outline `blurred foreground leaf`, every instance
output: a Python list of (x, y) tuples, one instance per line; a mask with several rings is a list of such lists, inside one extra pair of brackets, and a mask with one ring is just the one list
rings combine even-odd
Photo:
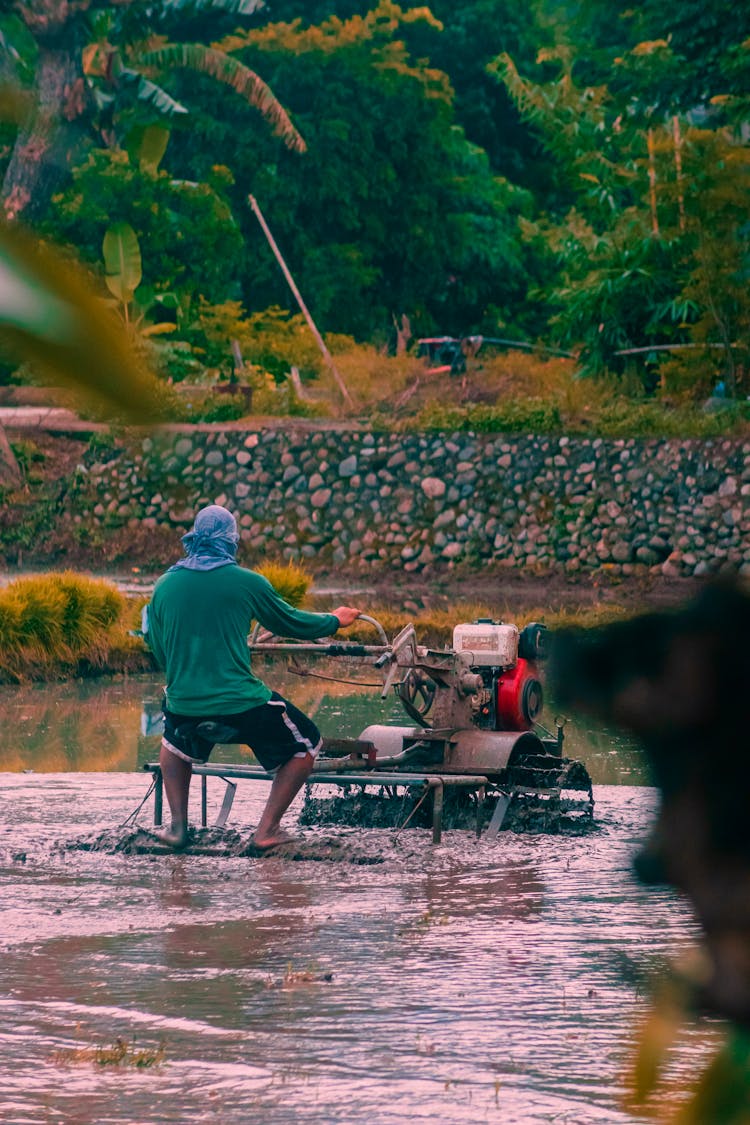
[(726, 1041), (701, 1075), (694, 1096), (676, 1119), (676, 1125), (705, 1125), (709, 1122), (713, 1125), (750, 1125), (750, 1035), (746, 1029), (732, 1026), (728, 1028)]
[(19, 227), (0, 223), (0, 347), (15, 361), (27, 363), (36, 373), (86, 393), (98, 405), (135, 423), (154, 422), (163, 415), (165, 402), (164, 388), (134, 352), (123, 327), (93, 292), (81, 270)]
[[(0, 82), (0, 120), (20, 124), (29, 110), (31, 103), (30, 95), (13, 84), (5, 82)], [(0, 50), (4, 47), (0, 41)]]
[[(709, 978), (710, 964), (703, 950), (695, 948), (673, 962), (669, 972), (658, 980), (650, 1010), (640, 1028), (625, 1078), (627, 1110), (664, 1125), (750, 1125), (750, 1032), (741, 1026), (722, 1020), (700, 1018), (700, 996)], [(702, 1055), (697, 1058), (693, 1079), (686, 1082), (670, 1072), (673, 1050), (678, 1041), (698, 1025), (699, 1020), (702, 1027), (702, 1037), (715, 1045), (709, 1057)]]

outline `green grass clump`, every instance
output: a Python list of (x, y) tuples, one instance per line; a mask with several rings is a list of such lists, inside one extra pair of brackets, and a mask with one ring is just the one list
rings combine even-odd
[[(731, 404), (715, 412), (705, 412), (697, 408), (683, 405), (669, 407), (659, 402), (628, 402), (621, 399), (600, 408), (592, 419), (591, 428), (595, 428), (598, 435), (615, 438), (625, 437), (690, 438), (702, 439), (726, 436), (743, 432), (747, 428), (748, 412), (745, 404)], [(571, 432), (576, 432), (575, 427), (571, 427)]]
[(0, 592), (0, 652), (12, 651), (18, 648), (21, 642), (21, 607), (16, 600), (3, 597)]
[(0, 589), (0, 673), (4, 678), (19, 679), (30, 669), (37, 672), (54, 665), (74, 665), (83, 660), (95, 665), (101, 665), (114, 645), (123, 646), (127, 635), (126, 600), (114, 586), (107, 582), (70, 572), (62, 572), (21, 578)]
[(312, 581), (311, 576), (300, 567), (292, 563), (284, 564), (268, 562), (256, 568), (257, 572), (264, 576), (271, 584), (280, 596), (296, 608), (302, 605)]
[(444, 431), (471, 431), (479, 433), (501, 432), (510, 433), (526, 432), (541, 433), (557, 433), (562, 431), (562, 419), (556, 403), (537, 398), (514, 399), (498, 405), (445, 406), (438, 404), (430, 404), (414, 419), (408, 423), (408, 428)]
[(108, 630), (119, 621), (123, 613), (125, 600), (116, 588), (105, 582), (66, 572), (56, 577), (64, 599), (62, 634), (65, 643), (79, 649), (88, 648), (101, 633)]

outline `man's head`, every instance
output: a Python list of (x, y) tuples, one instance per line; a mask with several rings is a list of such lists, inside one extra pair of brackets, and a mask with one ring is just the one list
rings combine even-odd
[(233, 514), (221, 505), (213, 504), (200, 509), (196, 515), (192, 530), (183, 537), (183, 542), (191, 536), (191, 543), (198, 541), (213, 541), (219, 539), (228, 539), (236, 545), (239, 541), (239, 535), (236, 520)]
[(218, 565), (234, 562), (239, 540), (238, 528), (234, 515), (222, 506), (213, 504), (203, 508), (196, 514), (193, 529), (182, 537), (186, 558), (177, 566), (186, 566), (190, 569), (212, 569)]

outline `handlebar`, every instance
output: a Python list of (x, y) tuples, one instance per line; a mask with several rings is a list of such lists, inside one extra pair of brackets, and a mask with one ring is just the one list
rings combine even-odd
[(357, 644), (346, 642), (332, 642), (327, 638), (320, 638), (314, 642), (298, 642), (292, 643), (276, 642), (258, 643), (257, 638), (263, 626), (257, 621), (248, 638), (248, 645), (252, 648), (262, 651), (304, 651), (321, 653), (334, 647), (339, 650), (352, 649), (356, 648), (361, 650), (361, 654), (381, 653), (390, 650), (391, 646), (383, 625), (377, 619), (365, 614), (360, 614), (356, 620), (372, 624), (377, 630), (382, 643), (378, 646)]
[(360, 614), (357, 620), (362, 620), (372, 624), (377, 630), (384, 645), (388, 647), (389, 641), (383, 626), (377, 619), (365, 614)]

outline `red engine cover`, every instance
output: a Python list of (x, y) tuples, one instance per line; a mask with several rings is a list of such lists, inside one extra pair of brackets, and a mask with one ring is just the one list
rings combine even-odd
[(503, 672), (497, 682), (496, 716), (498, 729), (511, 730), (529, 730), (541, 711), (543, 702), (542, 687), (535, 664), (519, 657), (513, 668)]

